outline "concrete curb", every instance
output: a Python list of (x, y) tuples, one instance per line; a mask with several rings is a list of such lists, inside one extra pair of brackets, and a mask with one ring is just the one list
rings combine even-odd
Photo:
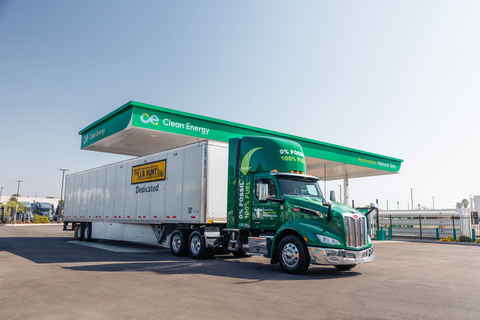
[(480, 246), (480, 243), (459, 242), (435, 241), (437, 240), (386, 240), (384, 241), (376, 240), (371, 241), (374, 243), (382, 243), (395, 241), (396, 242), (408, 242), (427, 243), (447, 244), (458, 245), (465, 245), (476, 246)]
[(0, 224), (0, 227), (13, 227), (30, 226), (63, 226), (63, 223), (53, 223), (35, 224), (31, 223), (29, 224)]

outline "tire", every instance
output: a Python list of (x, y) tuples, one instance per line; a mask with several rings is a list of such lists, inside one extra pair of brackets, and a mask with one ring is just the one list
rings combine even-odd
[(76, 230), (76, 236), (77, 240), (82, 241), (84, 241), (84, 233), (85, 223), (81, 223), (77, 225)]
[(354, 268), (357, 265), (335, 265), (335, 267), (337, 270), (338, 271), (348, 271)]
[(209, 252), (208, 248), (206, 248), (206, 246), (205, 241), (201, 232), (197, 231), (193, 231), (190, 236), (189, 238), (188, 245), (188, 251), (191, 257), (195, 259), (204, 259), (208, 256)]
[(84, 241), (89, 242), (93, 241), (92, 240), (91, 236), (91, 232), (92, 228), (91, 223), (85, 223), (85, 225), (83, 231), (84, 237)]
[(299, 236), (295, 235), (289, 235), (282, 239), (280, 242), (278, 250), (278, 260), (281, 267), (286, 273), (295, 274), (301, 274), (305, 272), (308, 268), (310, 264), (310, 258), (306, 246), (304, 242)]
[(172, 235), (170, 247), (171, 253), (175, 256), (184, 256), (187, 254), (188, 250), (188, 236), (185, 230), (175, 230)]

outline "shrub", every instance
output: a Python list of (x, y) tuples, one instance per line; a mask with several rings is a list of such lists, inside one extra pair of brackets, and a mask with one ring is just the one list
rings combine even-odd
[(458, 242), (472, 242), (472, 239), (470, 237), (462, 235), (460, 235), (459, 238)]
[(33, 219), (33, 223), (39, 224), (37, 223), (49, 223), (49, 221), (48, 216), (43, 216), (36, 214)]
[(455, 238), (454, 240), (453, 236), (446, 236), (448, 237), (439, 240), (439, 241), (454, 242), (455, 242)]

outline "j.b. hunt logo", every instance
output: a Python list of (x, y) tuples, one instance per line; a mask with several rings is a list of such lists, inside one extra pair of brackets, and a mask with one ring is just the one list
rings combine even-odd
[(150, 182), (160, 180), (165, 180), (166, 174), (166, 160), (161, 160), (155, 162), (134, 166), (132, 167), (131, 184)]

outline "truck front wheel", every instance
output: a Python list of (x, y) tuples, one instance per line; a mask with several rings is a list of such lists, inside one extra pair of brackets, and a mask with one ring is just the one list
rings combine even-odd
[(280, 241), (278, 252), (278, 260), (281, 267), (285, 272), (292, 274), (301, 274), (305, 272), (308, 268), (310, 264), (310, 260), (306, 246), (302, 239), (296, 235), (288, 235)]

